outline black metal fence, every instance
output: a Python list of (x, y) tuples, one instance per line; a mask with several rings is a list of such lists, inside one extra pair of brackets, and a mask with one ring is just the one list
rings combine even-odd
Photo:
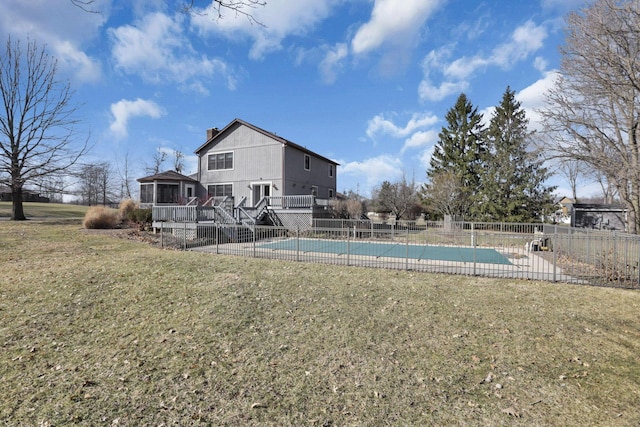
[(306, 229), (290, 230), (283, 227), (234, 225), (215, 223), (162, 223), (159, 230), (161, 246), (251, 257), (296, 261), (481, 276), (526, 279), (626, 288), (640, 288), (640, 236), (621, 233), (579, 229), (562, 226), (538, 224), (443, 222), (397, 222), (386, 224), (360, 220), (316, 220)]

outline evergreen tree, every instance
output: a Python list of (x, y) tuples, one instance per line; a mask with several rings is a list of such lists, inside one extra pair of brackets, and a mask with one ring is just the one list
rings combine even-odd
[(482, 219), (489, 221), (527, 222), (540, 219), (543, 212), (547, 212), (552, 202), (551, 192), (556, 188), (544, 186), (549, 174), (538, 155), (526, 149), (534, 133), (528, 130), (528, 120), (520, 102), (516, 101), (514, 91), (507, 87), (500, 104), (493, 113), (487, 133), (486, 172), (482, 177), (479, 189), (477, 208)]
[[(439, 135), (439, 140), (436, 144), (427, 173), (430, 183), (425, 185), (423, 192), (434, 194), (429, 187), (434, 184), (441, 173), (452, 172), (459, 179), (460, 189), (460, 196), (473, 201), (480, 184), (480, 178), (483, 172), (483, 161), (486, 149), (485, 140), (485, 129), (482, 123), (482, 114), (477, 113), (477, 108), (473, 106), (463, 92), (458, 98), (455, 105), (446, 113), (447, 127), (443, 127)], [(470, 206), (471, 212), (459, 212), (458, 215), (475, 215), (474, 207), (475, 203), (468, 203), (463, 206)]]

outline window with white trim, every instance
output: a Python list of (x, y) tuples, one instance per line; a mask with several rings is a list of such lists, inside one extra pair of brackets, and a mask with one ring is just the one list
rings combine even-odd
[(333, 177), (334, 175), (334, 166), (333, 164), (329, 164), (328, 167), (328, 175), (329, 177)]
[(222, 153), (214, 153), (208, 155), (208, 170), (220, 170), (233, 169), (233, 152), (224, 152)]
[(208, 185), (207, 187), (208, 197), (222, 197), (226, 196), (233, 197), (232, 184), (214, 184), (212, 185)]
[(306, 154), (304, 156), (304, 169), (308, 171), (309, 169), (310, 171), (310, 156)]

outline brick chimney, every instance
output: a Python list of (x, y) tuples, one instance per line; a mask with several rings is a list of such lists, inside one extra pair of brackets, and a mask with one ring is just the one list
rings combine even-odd
[(217, 128), (211, 128), (207, 129), (207, 142), (219, 133), (219, 129)]

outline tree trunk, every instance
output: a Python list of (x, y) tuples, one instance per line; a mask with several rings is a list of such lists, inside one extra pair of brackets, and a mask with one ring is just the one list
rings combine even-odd
[(22, 188), (18, 188), (12, 187), (12, 213), (11, 220), (21, 221), (22, 220), (27, 220), (24, 214), (23, 205), (23, 195)]

